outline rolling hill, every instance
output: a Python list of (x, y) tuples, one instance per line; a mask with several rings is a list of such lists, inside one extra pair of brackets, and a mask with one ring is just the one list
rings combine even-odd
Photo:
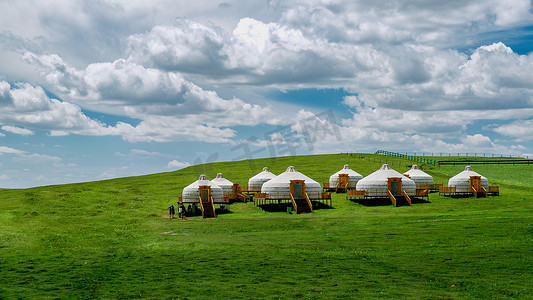
[[(333, 209), (320, 209), (311, 214), (290, 215), (282, 212), (264, 212), (250, 203), (232, 204), (230, 213), (218, 215), (215, 219), (189, 218), (182, 220), (166, 218), (168, 205), (175, 203), (182, 189), (203, 173), (212, 178), (220, 171), (231, 181), (246, 185), (248, 179), (266, 166), (277, 175), (291, 165), (318, 182), (324, 182), (346, 163), (365, 177), (385, 163), (404, 173), (413, 162), (396, 158), (370, 154), (332, 154), (261, 159), (246, 161), (212, 163), (190, 167), (174, 172), (94, 182), (0, 191), (0, 299), (50, 298), (143, 298), (162, 299), (235, 298), (256, 299), (301, 298), (459, 298), (529, 298), (533, 293), (533, 167), (526, 165), (476, 165), (473, 169), (489, 179), (490, 183), (500, 185), (501, 196), (484, 198), (452, 198), (431, 194), (430, 202), (406, 206), (365, 206), (345, 199), (343, 194), (333, 194)], [(462, 170), (464, 166), (421, 166), (440, 184)]]

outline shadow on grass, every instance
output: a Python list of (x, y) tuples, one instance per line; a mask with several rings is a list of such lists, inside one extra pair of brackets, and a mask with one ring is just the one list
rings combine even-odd
[[(352, 199), (350, 200), (361, 205), (370, 207), (377, 206), (388, 206), (393, 205), (391, 200), (387, 197), (378, 198), (368, 198)], [(420, 198), (412, 198), (411, 201), (412, 204), (420, 204), (431, 203), (428, 200)], [(400, 206), (409, 206), (409, 204), (406, 200), (402, 198), (398, 198), (397, 201), (397, 205)]]
[[(267, 212), (287, 212), (287, 208), (293, 209), (292, 203), (288, 202), (282, 202), (278, 203), (274, 203), (258, 205), (259, 208)], [(324, 203), (317, 202), (313, 202), (313, 210), (320, 209), (332, 209), (334, 208)]]
[[(226, 208), (215, 208), (215, 211), (216, 215), (232, 214), (234, 213), (230, 210)], [(201, 216), (201, 213), (200, 214)]]

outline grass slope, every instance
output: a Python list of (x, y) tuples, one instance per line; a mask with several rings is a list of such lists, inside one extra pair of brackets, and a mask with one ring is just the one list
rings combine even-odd
[[(190, 167), (176, 172), (96, 182), (0, 191), (0, 299), (47, 298), (147, 298), (158, 299), (235, 298), (258, 299), (289, 298), (469, 298), (530, 298), (533, 293), (533, 221), (532, 188), (533, 168), (529, 166), (474, 165), (474, 170), (486, 176), (492, 184), (500, 184), (501, 196), (482, 199), (467, 198), (453, 199), (432, 194), (429, 203), (398, 207), (386, 206), (365, 206), (346, 200), (342, 194), (333, 196), (333, 209), (318, 210), (311, 214), (294, 215), (262, 212), (251, 203), (231, 205), (231, 213), (206, 220), (196, 217), (185, 220), (165, 220), (166, 207), (175, 202), (183, 187), (196, 180), (201, 172), (212, 178), (221, 171), (227, 179), (244, 184), (265, 165), (278, 175), (291, 165), (317, 181), (324, 182), (345, 163), (366, 177), (386, 162), (400, 172), (406, 171), (413, 162), (369, 154), (345, 155), (340, 154), (273, 158), (250, 161), (216, 163)], [(440, 183), (463, 170), (462, 166), (424, 167)]]

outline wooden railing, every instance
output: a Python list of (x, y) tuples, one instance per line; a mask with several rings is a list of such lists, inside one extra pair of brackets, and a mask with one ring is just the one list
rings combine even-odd
[(489, 186), (488, 194), (489, 193), (493, 195), (499, 195), (499, 186)]
[(305, 198), (306, 199), (310, 209), (310, 212), (313, 212), (313, 207), (311, 202), (306, 192), (305, 194), (304, 192)]
[(485, 197), (487, 197), (487, 193), (488, 194), (486, 189), (482, 186), (481, 189), (481, 191)]
[(294, 210), (295, 210), (295, 214), (298, 214), (298, 208), (294, 198), (291, 192), (290, 195), (290, 196)]
[(471, 186), (471, 192), (475, 195), (473, 196), (477, 198), (478, 196), (477, 195), (478, 191), (476, 190), (474, 186)]
[(444, 185), (440, 184), (418, 184), (417, 187), (417, 189), (421, 189), (421, 190), (425, 189), (429, 191), (437, 191)]
[(213, 214), (214, 217), (215, 215), (215, 211), (213, 198), (211, 196), (210, 200), (211, 200), (210, 202)]
[(347, 198), (360, 198), (364, 197), (368, 195), (368, 192), (364, 190), (348, 190), (347, 193)]
[(426, 189), (417, 189), (415, 195), (417, 197), (428, 197), (429, 193), (430, 192)]
[(407, 194), (405, 190), (402, 190), (403, 194), (405, 198), (409, 204), (410, 205), (412, 205), (411, 199), (408, 194)]
[(456, 187), (447, 187), (441, 186), (439, 189), (439, 195), (444, 194), (455, 194), (456, 192)]
[(269, 197), (267, 193), (255, 193), (254, 195), (254, 199), (268, 199)]
[(392, 202), (395, 207), (397, 206), (397, 202), (395, 197), (394, 196), (389, 189), (388, 191), (387, 189), (387, 193)]

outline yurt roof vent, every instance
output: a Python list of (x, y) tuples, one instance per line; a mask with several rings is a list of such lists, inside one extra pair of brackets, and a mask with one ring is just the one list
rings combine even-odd
[(387, 164), (383, 164), (379, 170), (394, 170)]
[(286, 172), (298, 172), (295, 168), (294, 166), (289, 166), (286, 170)]

